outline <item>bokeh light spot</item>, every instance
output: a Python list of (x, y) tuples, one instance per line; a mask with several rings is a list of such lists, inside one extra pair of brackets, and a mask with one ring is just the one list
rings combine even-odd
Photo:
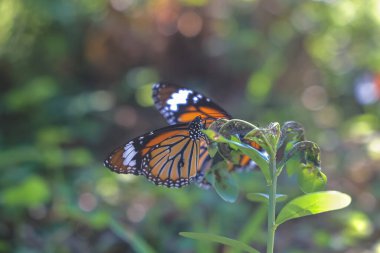
[(152, 68), (146, 67), (138, 67), (132, 69), (128, 71), (125, 77), (125, 86), (126, 91), (129, 91), (132, 87), (136, 88), (140, 86), (145, 85), (156, 82), (159, 78), (159, 76), (156, 70)]
[(114, 10), (122, 12), (128, 9), (128, 7), (132, 5), (134, 1), (132, 0), (110, 0), (110, 4)]
[(197, 13), (190, 11), (183, 13), (179, 18), (177, 23), (177, 27), (180, 33), (186, 37), (194, 37), (198, 35), (202, 29), (203, 24), (203, 20), (202, 19)]
[(360, 212), (355, 212), (347, 219), (348, 225), (346, 232), (350, 235), (356, 237), (361, 238), (369, 236), (372, 232), (373, 231), (373, 227), (369, 219), (368, 218), (364, 213)]
[(370, 104), (372, 104), (379, 100), (380, 96), (379, 83), (380, 79), (376, 79), (373, 75), (369, 74), (365, 74), (357, 79), (355, 83), (355, 90), (354, 88), (356, 100), (361, 104), (365, 105)]
[(15, 22), (17, 22), (17, 17), (22, 11), (22, 6), (23, 6), (22, 2), (10, 0), (6, 1), (2, 0), (4, 1), (0, 1), (0, 12), (1, 16), (0, 27), (0, 53), (2, 53), (3, 47), (3, 46), (10, 38), (12, 34), (12, 26), (13, 28)]
[(380, 253), (380, 241), (378, 241), (374, 246), (374, 252), (376, 253)]
[(332, 106), (326, 106), (320, 110), (315, 112), (314, 117), (314, 119), (317, 125), (323, 128), (330, 128), (337, 127), (341, 122), (342, 118), (336, 107)]
[(321, 110), (327, 103), (327, 94), (325, 88), (316, 84), (305, 89), (301, 97), (302, 102), (305, 108), (306, 108), (313, 111)]
[(89, 212), (95, 209), (97, 205), (97, 201), (94, 195), (90, 193), (82, 193), (79, 198), (78, 202), (79, 208), (86, 212)]
[(141, 222), (144, 218), (146, 214), (147, 210), (147, 209), (143, 204), (139, 203), (134, 203), (129, 207), (127, 209), (126, 214), (129, 220), (136, 223)]
[(272, 86), (272, 81), (268, 74), (264, 72), (256, 72), (251, 75), (251, 76), (248, 81), (248, 85), (247, 87), (249, 95), (249, 98), (251, 98), (251, 101), (255, 101), (260, 102), (264, 101), (267, 96), (268, 96)]
[(132, 174), (118, 174), (117, 177), (117, 179), (123, 182), (131, 182), (135, 180), (136, 180), (137, 176)]
[(92, 92), (94, 93), (90, 94), (89, 103), (93, 110), (100, 111), (105, 111), (110, 109), (114, 106), (115, 102), (115, 99), (109, 92), (100, 90), (101, 91)]
[(96, 186), (96, 189), (98, 193), (107, 203), (115, 205), (119, 201), (120, 197), (120, 191), (117, 183), (115, 179), (111, 178), (105, 178), (107, 177), (100, 179)]
[(154, 14), (156, 22), (158, 32), (163, 35), (166, 36), (170, 36), (176, 33), (177, 31), (177, 21), (180, 9), (178, 5), (173, 1), (168, 1), (164, 0), (162, 1), (154, 1)]
[(369, 142), (367, 147), (368, 153), (371, 158), (375, 160), (380, 160), (380, 137), (376, 137)]
[(342, 26), (347, 25), (354, 20), (357, 16), (357, 9), (355, 3), (352, 1), (337, 1), (336, 4), (338, 15), (332, 15), (332, 18), (334, 22), (338, 25)]
[(196, 6), (198, 7), (206, 5), (209, 1), (210, 0), (179, 0), (185, 5), (192, 6)]
[(146, 107), (151, 106), (153, 105), (152, 92), (152, 85), (151, 83), (149, 84), (140, 86), (136, 91), (136, 95), (135, 93), (137, 103), (141, 106)]
[(349, 174), (352, 181), (359, 184), (364, 183), (370, 180), (373, 176), (373, 171), (368, 163), (361, 161), (359, 161), (355, 163), (349, 168)]
[(17, 110), (40, 104), (55, 96), (59, 91), (59, 85), (52, 76), (40, 76), (31, 80), (24, 85), (22, 89), (15, 89), (8, 93), (5, 97), (6, 104), (12, 109)]
[(137, 122), (138, 116), (136, 111), (133, 107), (125, 106), (120, 106), (116, 111), (114, 117), (115, 122), (119, 125), (124, 127), (131, 128), (135, 126)]
[(351, 120), (348, 124), (348, 133), (349, 137), (361, 139), (372, 135), (375, 133), (379, 123), (378, 118), (371, 114), (363, 114), (361, 115), (356, 117), (351, 119)]
[(7, 188), (7, 189), (2, 191), (1, 198), (2, 202), (7, 206), (12, 206), (16, 207), (19, 206), (23, 206), (32, 208), (36, 206), (40, 206), (49, 200), (51, 196), (51, 192), (48, 185), (46, 180), (39, 176), (30, 176), (20, 183)]
[(375, 197), (372, 193), (366, 191), (359, 194), (361, 195), (358, 196), (358, 200), (360, 204), (363, 208), (363, 210), (367, 211), (368, 212), (373, 211), (376, 207), (377, 201)]

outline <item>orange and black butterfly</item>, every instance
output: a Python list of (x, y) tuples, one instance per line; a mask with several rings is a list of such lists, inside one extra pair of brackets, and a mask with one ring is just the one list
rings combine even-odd
[(200, 117), (196, 117), (189, 123), (176, 124), (147, 133), (130, 141), (124, 145), (114, 150), (105, 161), (104, 165), (116, 173), (142, 175), (157, 185), (161, 185), (179, 188), (203, 177), (202, 171), (205, 170), (201, 167), (206, 165), (208, 156), (207, 149), (207, 140), (202, 131), (204, 125)]
[(209, 98), (195, 91), (171, 84), (163, 83), (157, 83), (153, 85), (153, 96), (154, 104), (170, 125), (181, 123), (186, 123), (191, 122), (194, 118), (198, 116), (205, 120), (206, 120), (206, 128), (214, 121), (218, 119), (230, 119), (232, 118), (225, 110), (220, 107)]
[[(213, 122), (218, 119), (232, 119), (229, 113), (228, 113), (209, 98), (198, 92), (186, 88), (171, 84), (165, 83), (157, 83), (153, 85), (153, 99), (156, 107), (168, 122), (170, 124), (184, 123), (192, 121), (195, 117), (199, 117), (205, 120), (205, 126), (206, 128)], [(256, 165), (248, 156), (242, 155), (237, 165), (230, 166), (229, 170), (231, 171), (244, 169), (245, 170), (253, 169)], [(203, 166), (206, 171), (211, 165), (212, 161), (211, 157), (207, 154), (207, 158), (203, 160), (208, 163)], [(262, 152), (262, 148), (253, 142), (250, 145)]]

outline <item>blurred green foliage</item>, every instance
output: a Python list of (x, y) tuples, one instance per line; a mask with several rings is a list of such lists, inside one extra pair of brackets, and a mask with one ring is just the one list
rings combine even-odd
[[(0, 181), (0, 252), (137, 252), (142, 244), (158, 252), (225, 252), (222, 248), (203, 242), (194, 242), (177, 236), (179, 231), (202, 231), (233, 237), (265, 247), (262, 208), (244, 199), (242, 193), (236, 204), (223, 203), (213, 191), (206, 191), (193, 186), (180, 190), (159, 188), (139, 177), (112, 174), (102, 166), (102, 161), (111, 149), (133, 137), (166, 124), (157, 111), (151, 107), (150, 83), (161, 80), (172, 81), (208, 94), (235, 117), (263, 125), (269, 122), (295, 120), (304, 124), (309, 139), (321, 145), (322, 170), (327, 174), (331, 188), (348, 193), (353, 197), (353, 204), (344, 211), (285, 224), (277, 233), (278, 248), (282, 252), (335, 252), (380, 252), (379, 240), (380, 158), (379, 116), (380, 82), (380, 3), (376, 0), (318, 1), (243, 0), (231, 1), (187, 0), (144, 0), (55, 0), (0, 0), (0, 167), (2, 174)], [(256, 172), (237, 175), (240, 188), (248, 192), (260, 192), (265, 186), (262, 174)], [(115, 220), (129, 232), (121, 236), (113, 225)], [(283, 189), (278, 189), (296, 197), (297, 187)]]

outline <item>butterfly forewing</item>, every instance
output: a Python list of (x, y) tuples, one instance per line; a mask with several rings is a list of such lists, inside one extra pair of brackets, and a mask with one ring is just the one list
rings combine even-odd
[(164, 185), (168, 187), (180, 187), (188, 184), (197, 177), (198, 172), (201, 168), (199, 165), (201, 146), (206, 140), (201, 131), (202, 126), (200, 118), (196, 118), (189, 124), (179, 124), (156, 130), (134, 139), (112, 152), (105, 162), (105, 165), (114, 172), (128, 174), (143, 175), (153, 182), (158, 185)]
[(194, 118), (198, 116), (206, 120), (206, 129), (210, 123), (219, 118), (231, 119), (231, 117), (225, 110), (220, 107), (210, 99), (200, 93), (194, 91), (189, 89), (170, 84), (162, 83), (158, 83), (153, 85), (153, 99), (156, 107), (170, 124), (191, 122)]

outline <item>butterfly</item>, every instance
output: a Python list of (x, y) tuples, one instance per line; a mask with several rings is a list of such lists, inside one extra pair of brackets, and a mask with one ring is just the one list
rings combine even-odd
[[(156, 107), (167, 121), (170, 124), (184, 123), (189, 122), (195, 117), (199, 117), (205, 120), (205, 127), (208, 128), (211, 123), (219, 119), (232, 119), (232, 116), (210, 99), (202, 94), (190, 89), (167, 83), (157, 83), (153, 85), (153, 99)], [(241, 155), (238, 164), (234, 165), (230, 164), (229, 171), (242, 170), (240, 169), (250, 170), (257, 166), (247, 155)], [(205, 160), (208, 163), (202, 166), (206, 171), (202, 171), (202, 175), (208, 170), (212, 163), (212, 159), (208, 156)], [(249, 142), (248, 144), (262, 152), (263, 150), (256, 142)], [(240, 131), (239, 135), (244, 135), (244, 131), (249, 132), (244, 129), (240, 129), (243, 130), (243, 134)]]
[(171, 125), (145, 134), (130, 141), (114, 150), (105, 161), (104, 165), (114, 172), (125, 174), (143, 175), (150, 181), (158, 185), (178, 188), (189, 184), (194, 180), (198, 180), (203, 177), (202, 171), (205, 170), (204, 166), (208, 166), (208, 155), (207, 150), (208, 140), (201, 130), (204, 129), (204, 123), (201, 117), (196, 117), (190, 122)]
[(166, 83), (157, 83), (153, 85), (153, 90), (152, 94), (154, 103), (156, 107), (164, 117), (170, 125), (174, 124), (191, 122), (194, 118), (198, 116), (206, 120), (206, 128), (214, 121), (218, 119), (231, 119), (233, 117), (209, 98), (195, 91), (175, 85)]

